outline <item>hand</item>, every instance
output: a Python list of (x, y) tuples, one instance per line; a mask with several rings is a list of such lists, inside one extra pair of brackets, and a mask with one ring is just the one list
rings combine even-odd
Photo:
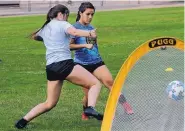
[(96, 29), (95, 29), (93, 30), (92, 30), (89, 32), (90, 36), (91, 37), (96, 38), (97, 37), (96, 33)]
[(93, 48), (93, 44), (85, 44), (85, 48), (90, 49), (92, 49)]

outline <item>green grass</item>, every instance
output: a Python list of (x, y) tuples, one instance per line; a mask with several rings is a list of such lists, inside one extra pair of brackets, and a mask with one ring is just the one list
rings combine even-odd
[[(14, 128), (14, 122), (28, 112), (32, 107), (45, 100), (46, 96), (45, 56), (45, 48), (43, 44), (26, 38), (29, 34), (41, 26), (44, 22), (46, 16), (27, 16), (23, 17), (18, 17), (0, 18), (0, 57), (3, 61), (0, 65), (0, 131), (17, 131)], [(183, 7), (175, 7), (171, 8), (150, 9), (102, 12), (97, 12), (92, 23), (97, 28), (98, 36), (99, 50), (106, 64), (115, 78), (116, 75), (122, 64), (131, 52), (141, 44), (156, 37), (167, 36), (175, 37), (183, 40), (184, 36), (184, 17), (183, 15), (184, 11)], [(83, 96), (82, 90), (78, 87), (67, 82), (63, 85), (63, 90), (58, 105), (51, 111), (33, 120), (29, 125), (27, 130), (30, 131), (99, 131), (100, 129), (101, 123), (95, 120), (81, 121), (81, 100)], [(97, 109), (103, 113), (105, 106), (108, 95), (108, 91), (104, 88), (103, 88), (97, 104)], [(69, 22), (74, 23), (75, 19), (75, 14), (71, 14)]]

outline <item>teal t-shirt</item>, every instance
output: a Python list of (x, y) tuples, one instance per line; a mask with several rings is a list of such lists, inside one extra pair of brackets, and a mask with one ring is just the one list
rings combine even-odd
[[(89, 43), (93, 44), (93, 48), (92, 49), (82, 48), (75, 50), (74, 57), (74, 62), (79, 63), (83, 65), (95, 64), (101, 62), (102, 60), (98, 50), (97, 41), (95, 38), (81, 37), (72, 37), (74, 40), (76, 45), (77, 44), (89, 44)], [(93, 30), (94, 28), (94, 27), (90, 25), (90, 24), (86, 26), (81, 24), (78, 22), (77, 22), (73, 25), (76, 29), (87, 30)]]

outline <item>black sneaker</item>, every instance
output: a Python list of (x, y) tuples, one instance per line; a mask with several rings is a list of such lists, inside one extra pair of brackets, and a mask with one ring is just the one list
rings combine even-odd
[(16, 128), (20, 129), (25, 128), (28, 122), (28, 121), (23, 118), (18, 121), (17, 122), (15, 125)]
[(88, 107), (84, 110), (85, 115), (87, 116), (96, 118), (98, 120), (103, 120), (103, 115), (97, 112), (93, 107), (90, 106)]

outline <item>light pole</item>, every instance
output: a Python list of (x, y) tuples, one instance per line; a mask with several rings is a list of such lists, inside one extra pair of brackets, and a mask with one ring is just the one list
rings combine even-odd
[(31, 12), (31, 1), (29, 0), (28, 3), (28, 12)]
[(53, 7), (52, 6), (52, 4), (51, 0), (49, 2), (49, 8)]
[(101, 6), (105, 5), (104, 4), (104, 1), (102, 0), (101, 2)]
[(140, 0), (138, 0), (138, 4), (140, 4)]

